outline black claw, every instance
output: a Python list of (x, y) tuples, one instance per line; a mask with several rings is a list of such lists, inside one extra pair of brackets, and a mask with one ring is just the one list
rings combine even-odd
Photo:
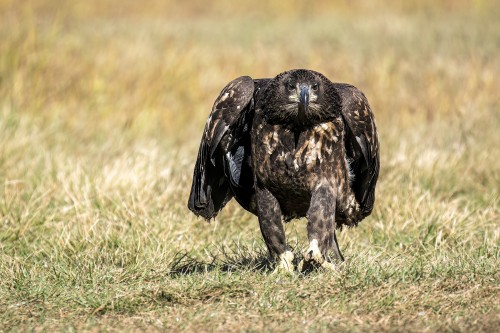
[(342, 254), (337, 240), (336, 234), (334, 231), (333, 240), (333, 249), (335, 257), (335, 259), (336, 259), (341, 262), (344, 262), (344, 258)]

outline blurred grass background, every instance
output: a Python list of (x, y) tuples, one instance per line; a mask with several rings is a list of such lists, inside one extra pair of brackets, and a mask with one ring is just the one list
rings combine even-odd
[(2, 1), (2, 95), (9, 109), (35, 113), (47, 123), (59, 121), (70, 130), (90, 134), (111, 127), (130, 127), (142, 133), (162, 133), (175, 143), (185, 142), (198, 134), (203, 123), (193, 120), (205, 118), (214, 97), (230, 79), (245, 74), (255, 77), (269, 77), (289, 68), (310, 68), (320, 70), (333, 80), (352, 82), (367, 92), (381, 122), (387, 116), (396, 121), (408, 115), (430, 119), (445, 114), (460, 115), (472, 108), (492, 108), (496, 100), (490, 97), (498, 94), (498, 61), (499, 21), (494, 19), (499, 10), (494, 1), (409, 1), (405, 2), (337, 1), (289, 1), (252, 1), (235, 4), (229, 1), (205, 2), (187, 1), (180, 5), (174, 1), (77, 2), (73, 1)]
[[(0, 251), (0, 330), (57, 329), (121, 330), (164, 329), (226, 329), (325, 330), (397, 330), (405, 325), (416, 330), (491, 330), (499, 323), (498, 276), (500, 153), (500, 4), (496, 1), (216, 1), (26, 1), (0, 0), (0, 186)], [(207, 252), (230, 248), (238, 262), (259, 255), (262, 243), (257, 221), (232, 202), (211, 225), (196, 219), (187, 211), (186, 202), (199, 140), (214, 99), (227, 82), (239, 76), (270, 77), (291, 68), (308, 68), (322, 72), (333, 81), (352, 83), (365, 92), (376, 115), (381, 144), (382, 165), (375, 212), (356, 229), (341, 232), (340, 244), (350, 262), (341, 278), (328, 274), (282, 282), (243, 265), (235, 276), (220, 270), (199, 275), (172, 278), (169, 274), (180, 250), (201, 261), (209, 261)], [(304, 221), (286, 225), (289, 238), (298, 253), (305, 238)], [(244, 317), (261, 318), (258, 324)]]

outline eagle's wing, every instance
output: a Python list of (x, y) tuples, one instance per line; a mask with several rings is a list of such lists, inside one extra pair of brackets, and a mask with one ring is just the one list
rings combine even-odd
[(379, 170), (379, 145), (376, 127), (373, 114), (366, 98), (364, 94), (355, 87), (350, 85), (337, 83), (335, 86), (341, 98), (342, 104), (342, 114), (346, 129), (345, 145), (347, 155), (350, 161), (351, 170), (354, 175), (354, 179), (351, 185), (355, 194), (357, 200), (360, 204), (362, 212), (362, 217), (369, 215), (373, 208), (375, 197), (375, 186), (378, 178)]
[[(242, 173), (248, 172), (244, 167), (249, 156), (249, 135), (253, 113), (254, 80), (247, 76), (242, 76), (230, 82), (221, 92), (215, 102), (204, 129), (195, 166), (192, 185), (188, 203), (188, 208), (196, 214), (203, 217), (207, 220), (216, 216), (233, 195), (231, 187), (239, 184), (248, 179), (248, 175), (242, 178)], [(253, 179), (250, 174), (251, 184), (253, 187)]]

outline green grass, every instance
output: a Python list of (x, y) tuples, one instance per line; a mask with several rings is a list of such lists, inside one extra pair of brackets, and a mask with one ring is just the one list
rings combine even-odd
[[(495, 332), (500, 326), (499, 250), (500, 236), (500, 57), (500, 6), (493, 1), (418, 1), (394, 2), (262, 1), (201, 5), (193, 1), (64, 2), (53, 0), (26, 2), (0, 0), (0, 331), (356, 331)], [(365, 92), (376, 114), (381, 146), (381, 171), (374, 212), (356, 228), (343, 230), (338, 240), (347, 259), (340, 273), (316, 271), (308, 275), (273, 275), (256, 219), (232, 201), (210, 225), (194, 217), (186, 207), (192, 172), (201, 133), (215, 97), (226, 83), (237, 76), (269, 77), (287, 69), (302, 67), (318, 70), (335, 81), (353, 83)], [(287, 237), (298, 257), (307, 244), (304, 219), (286, 225)]]

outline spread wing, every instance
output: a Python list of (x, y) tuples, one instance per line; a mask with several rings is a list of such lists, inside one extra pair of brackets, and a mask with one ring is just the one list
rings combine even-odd
[(379, 170), (379, 145), (376, 127), (373, 114), (366, 98), (362, 92), (355, 87), (347, 84), (336, 83), (335, 86), (341, 98), (342, 104), (342, 114), (346, 127), (346, 135), (345, 142), (347, 155), (350, 160), (350, 165), (351, 169), (354, 174), (354, 180), (351, 185), (362, 210), (362, 217), (368, 216), (371, 212), (373, 208), (375, 197), (375, 186), (378, 178)]
[[(197, 215), (209, 219), (215, 217), (224, 206), (234, 195), (232, 189), (236, 186), (244, 187), (248, 186), (253, 187), (253, 178), (250, 167), (250, 142), (249, 135), (253, 114), (254, 80), (247, 76), (242, 76), (230, 82), (221, 92), (215, 102), (204, 129), (195, 166), (192, 185), (187, 207)], [(251, 172), (248, 178), (247, 172)], [(250, 178), (252, 184), (248, 184)]]

